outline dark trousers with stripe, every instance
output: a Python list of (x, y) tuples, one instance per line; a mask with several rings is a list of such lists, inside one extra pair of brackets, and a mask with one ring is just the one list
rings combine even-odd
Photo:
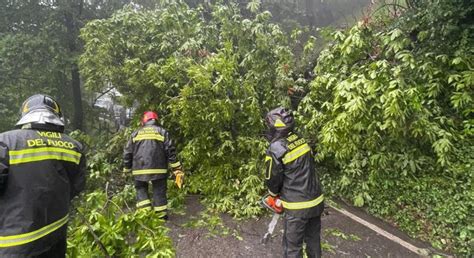
[(321, 257), (320, 230), (321, 232), (321, 217), (319, 216), (311, 218), (302, 218), (286, 215), (285, 220), (283, 242), (284, 257), (303, 257), (302, 247), (304, 242), (306, 245), (306, 253), (309, 258), (317, 257)]
[(153, 196), (153, 200), (151, 203), (149, 196), (148, 190), (149, 186), (149, 182), (135, 180), (135, 186), (137, 193), (137, 208), (145, 208), (153, 206), (154, 210), (165, 216), (167, 211), (167, 199), (166, 195), (167, 191), (167, 178), (164, 179), (152, 180)]

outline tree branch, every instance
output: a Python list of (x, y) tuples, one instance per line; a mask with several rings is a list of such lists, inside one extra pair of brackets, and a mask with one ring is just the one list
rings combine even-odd
[(76, 210), (79, 216), (86, 225), (88, 227), (89, 231), (93, 237), (95, 242), (97, 243), (103, 253), (104, 253), (105, 257), (109, 258), (111, 257), (104, 245), (100, 240), (98, 236), (95, 234), (94, 230), (83, 214), (78, 210)]
[(95, 98), (92, 104), (92, 106), (95, 106), (96, 102), (103, 96), (108, 93), (116, 87), (112, 86), (111, 87), (106, 90), (107, 91), (101, 92), (99, 96)]

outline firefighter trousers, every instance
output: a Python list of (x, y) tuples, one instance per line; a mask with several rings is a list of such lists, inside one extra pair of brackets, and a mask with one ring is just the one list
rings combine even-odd
[(154, 210), (158, 212), (165, 218), (167, 211), (167, 199), (166, 195), (167, 191), (167, 179), (166, 179), (151, 180), (153, 191), (153, 198), (154, 199), (150, 200), (148, 191), (149, 185), (149, 181), (141, 181), (135, 180), (135, 186), (137, 193), (137, 208), (146, 208), (153, 207)]
[(55, 244), (47, 251), (39, 255), (33, 256), (35, 258), (62, 258), (66, 257), (67, 243), (66, 237), (61, 237), (56, 244)]
[(306, 253), (309, 258), (321, 257), (320, 233), (321, 229), (321, 217), (319, 216), (311, 218), (302, 218), (286, 215), (284, 222), (283, 249), (284, 253), (284, 257), (298, 258), (303, 257), (303, 243), (307, 244), (306, 245)]

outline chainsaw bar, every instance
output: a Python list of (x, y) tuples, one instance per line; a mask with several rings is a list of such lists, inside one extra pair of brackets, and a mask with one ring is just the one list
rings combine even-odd
[(267, 232), (262, 239), (262, 244), (264, 244), (268, 243), (268, 242), (271, 237), (273, 233), (277, 223), (280, 216), (280, 214), (276, 213), (274, 213), (270, 222), (268, 226), (268, 228)]

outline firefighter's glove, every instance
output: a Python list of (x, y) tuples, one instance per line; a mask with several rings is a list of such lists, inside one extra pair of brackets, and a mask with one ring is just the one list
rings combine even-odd
[(279, 197), (280, 196), (273, 196), (269, 195), (264, 198), (264, 205), (269, 209), (274, 212), (279, 214), (283, 212), (283, 208), (282, 203)]
[(175, 182), (178, 187), (179, 188), (181, 189), (184, 182), (184, 172), (181, 170), (175, 170), (173, 173), (175, 177)]

